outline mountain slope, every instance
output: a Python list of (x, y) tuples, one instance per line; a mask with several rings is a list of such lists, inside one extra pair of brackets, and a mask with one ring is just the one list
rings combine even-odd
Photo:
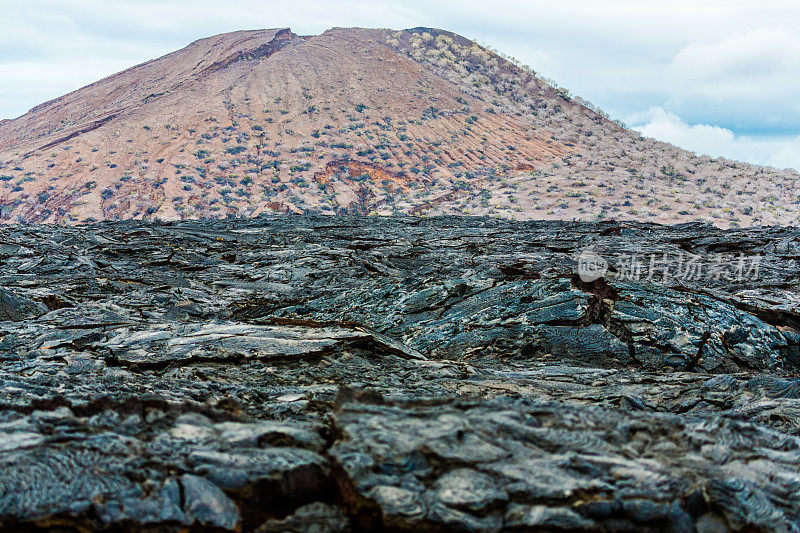
[(297, 36), (288, 29), (241, 31), (200, 40), (177, 52), (132, 68), (45, 104), (14, 120), (0, 122), (0, 221), (76, 222), (123, 218), (180, 218), (248, 216), (264, 212), (447, 213), (492, 214), (517, 218), (592, 219), (600, 217), (670, 222), (705, 218), (721, 226), (757, 223), (794, 224), (798, 208), (793, 172), (701, 157), (632, 133), (521, 67), (453, 33), (423, 28), (401, 31), (333, 28), (318, 36)]

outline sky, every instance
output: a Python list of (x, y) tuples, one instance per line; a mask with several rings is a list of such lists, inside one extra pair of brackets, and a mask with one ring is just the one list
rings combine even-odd
[(426, 26), (449, 29), (514, 57), (642, 133), (700, 153), (773, 166), (800, 169), (800, 3), (795, 0), (667, 0), (582, 0), (540, 1), (480, 0), (409, 1), (335, 0), (331, 1), (199, 0), (0, 0), (4, 32), (0, 32), (0, 118), (16, 118), (32, 107), (128, 67), (178, 49), (199, 38), (240, 29), (287, 27), (300, 34), (317, 34), (336, 26), (386, 27), (397, 29)]

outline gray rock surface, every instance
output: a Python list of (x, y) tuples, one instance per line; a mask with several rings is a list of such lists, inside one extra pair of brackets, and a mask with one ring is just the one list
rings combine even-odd
[[(472, 218), (328, 218), (311, 216), (162, 224), (123, 222), (73, 228), (46, 226), (0, 226), (0, 436), (0, 529), (116, 530), (353, 531), (366, 530), (461, 531), (800, 531), (800, 302), (797, 229), (768, 228), (724, 231), (701, 225), (667, 227), (628, 223), (524, 223)], [(613, 265), (603, 278), (585, 282), (576, 273), (579, 252), (588, 248), (609, 259), (626, 254), (690, 255), (710, 269), (722, 253), (760, 259), (758, 275), (741, 279), (726, 275), (633, 279)]]

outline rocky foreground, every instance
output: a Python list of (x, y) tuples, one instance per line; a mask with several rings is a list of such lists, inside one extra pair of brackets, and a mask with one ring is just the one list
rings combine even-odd
[[(703, 224), (667, 227), (646, 224), (509, 222), (471, 218), (328, 218), (278, 217), (223, 222), (107, 223), (85, 227), (7, 226), (0, 229), (0, 523), (2, 530), (58, 529), (303, 531), (406, 530), (797, 531), (800, 510), (800, 381), (798, 265), (800, 234), (794, 229), (717, 230)], [(611, 264), (603, 278), (585, 281), (575, 256), (590, 247)]]

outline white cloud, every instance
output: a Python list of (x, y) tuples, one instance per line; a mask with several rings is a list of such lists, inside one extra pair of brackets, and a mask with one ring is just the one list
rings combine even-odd
[(786, 168), (788, 167), (800, 170), (800, 135), (793, 140), (793, 141), (785, 143), (782, 147), (770, 156), (767, 163), (778, 168)]
[(726, 114), (730, 117), (727, 124), (734, 124), (736, 117), (746, 116), (749, 123), (757, 123), (800, 127), (800, 116), (795, 106), (796, 96), (800, 90), (800, 30), (779, 27), (757, 29), (711, 42), (697, 41), (687, 45), (678, 52), (665, 72), (669, 77), (667, 86), (674, 98), (681, 98), (688, 106), (680, 111), (687, 113), (692, 106), (698, 109), (706, 108), (707, 115), (714, 107), (717, 114)]
[(690, 81), (725, 83), (736, 81), (745, 81), (789, 74), (795, 76), (793, 69), (800, 67), (800, 31), (778, 28), (760, 28), (741, 35), (731, 36), (715, 42), (694, 42), (681, 49), (675, 56), (671, 65), (674, 73)]
[(651, 107), (648, 111), (628, 116), (628, 123), (636, 130), (646, 136), (674, 144), (685, 149), (715, 157), (723, 157), (758, 164), (770, 165), (779, 168), (791, 168), (800, 169), (800, 137), (758, 139), (751, 136), (737, 136), (731, 130), (717, 126), (705, 124), (688, 124), (677, 115), (660, 107)]
[(677, 115), (667, 111), (660, 107), (651, 107), (647, 112), (632, 116), (628, 120), (633, 124), (635, 129), (644, 135), (668, 142), (697, 152), (715, 156), (723, 155), (724, 151), (736, 140), (732, 131), (721, 127), (704, 124), (694, 125), (687, 124)]

